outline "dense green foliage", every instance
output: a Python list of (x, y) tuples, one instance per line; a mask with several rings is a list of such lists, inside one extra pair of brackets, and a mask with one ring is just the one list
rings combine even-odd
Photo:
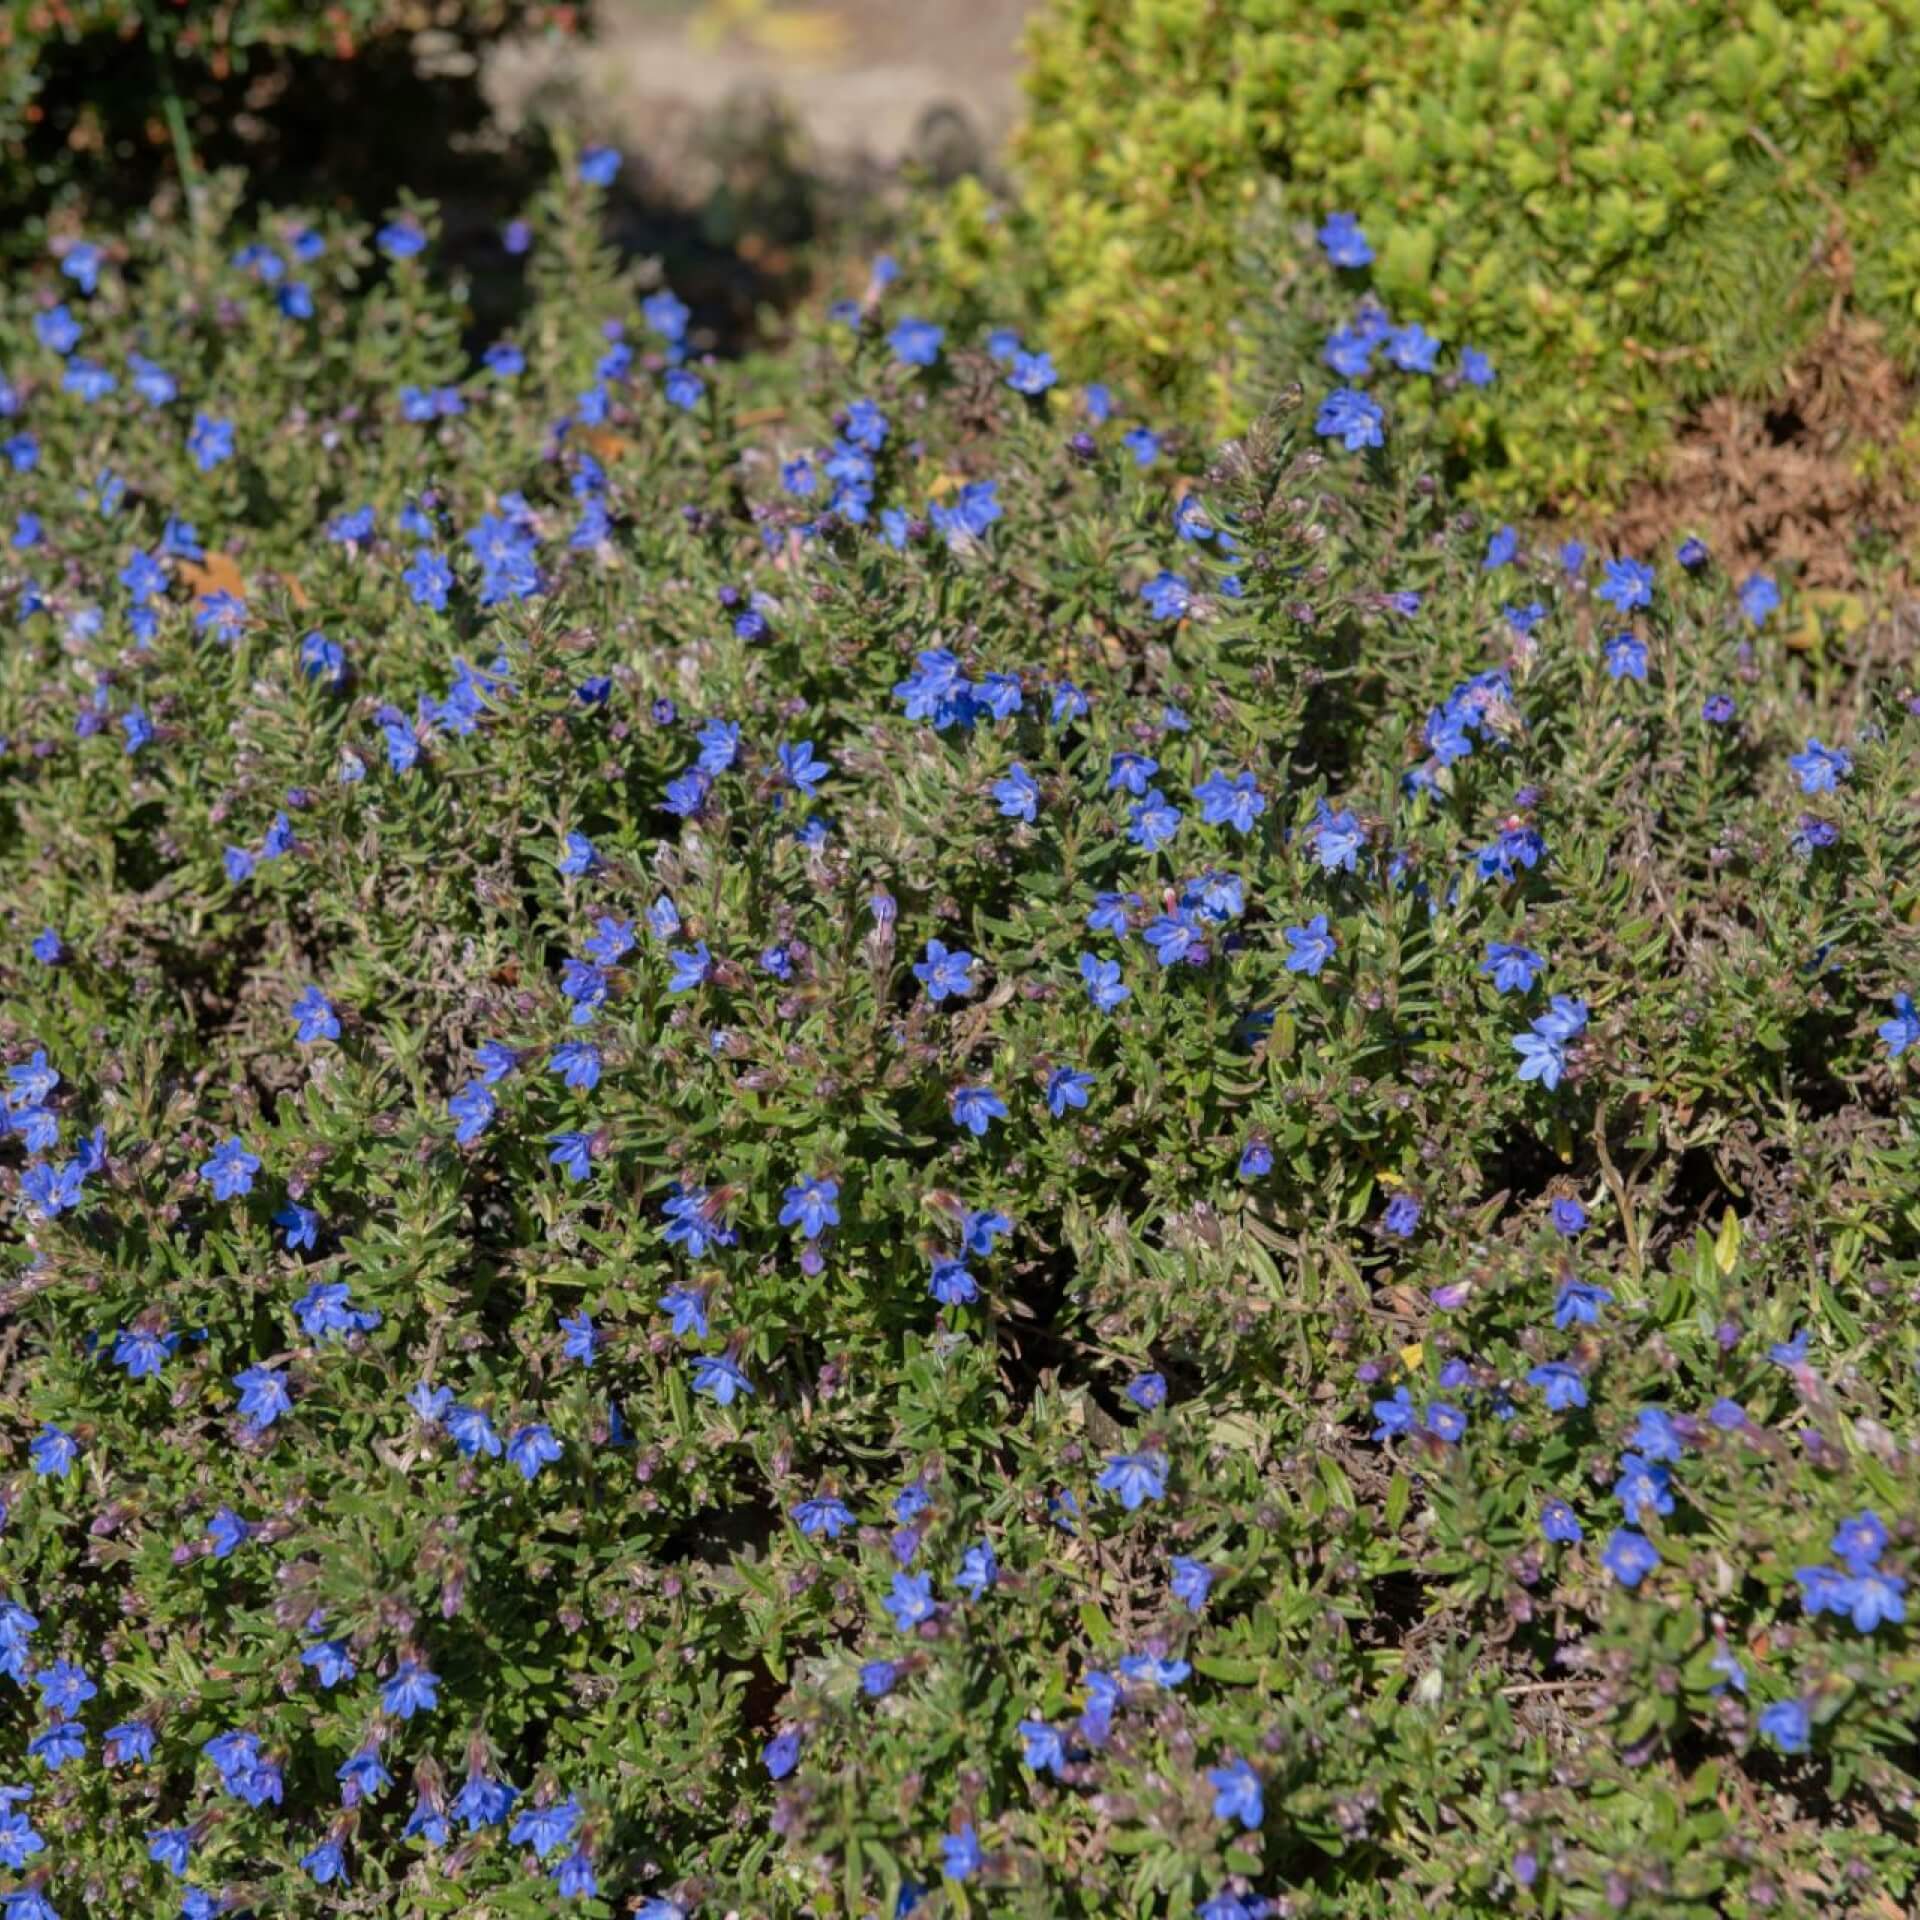
[[(0, 555), (0, 1062), (8, 1069), (0, 1393), (0, 1691), (8, 1920), (100, 1913), (612, 1914), (1379, 1915), (1897, 1913), (1915, 1901), (1916, 1656), (1898, 1592), (1915, 1553), (1920, 1169), (1908, 1017), (1891, 1003), (1920, 982), (1920, 710), (1885, 634), (1792, 648), (1765, 589), (1714, 569), (1533, 552), (1460, 516), (1400, 443), (1408, 380), (1383, 388), (1385, 447), (1347, 453), (1296, 395), (1212, 463), (1163, 421), (1157, 445), (1018, 360), (902, 326), (933, 288), (875, 285), (768, 368), (684, 365), (677, 305), (622, 278), (595, 240), (600, 194), (569, 177), (533, 210), (518, 346), (476, 362), (424, 208), (370, 236), (300, 215), (101, 236), (84, 295), (67, 259), (18, 278), (0, 309), (7, 523)], [(520, 1797), (463, 1826), (476, 1778)]]
[(1848, 305), (1881, 324), (1904, 366), (1920, 351), (1920, 76), (1913, 0), (1801, 0), (1751, 7), (1678, 0), (1487, 0), (1359, 9), (1322, 0), (1050, 0), (1031, 31), (1030, 109), (1016, 149), (1014, 204), (996, 211), (976, 189), (940, 221), (945, 266), (1002, 301), (1021, 282), (1062, 363), (1079, 372), (1133, 367), (1222, 412), (1245, 411), (1235, 389), (1273, 350), (1247, 310), (1271, 299), (1282, 329), (1313, 228), (1334, 208), (1361, 212), (1377, 251), (1371, 281), (1396, 319), (1422, 323), (1453, 347), (1475, 344), (1514, 380), (1511, 393), (1434, 392), (1444, 437), (1474, 468), (1480, 497), (1531, 505), (1607, 500), (1658, 465), (1687, 409), (1708, 394), (1761, 391)]

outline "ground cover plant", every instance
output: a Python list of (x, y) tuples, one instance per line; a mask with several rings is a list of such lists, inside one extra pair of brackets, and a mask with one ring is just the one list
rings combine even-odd
[[(1014, 192), (999, 206), (982, 190), (938, 220), (943, 263), (999, 301), (1023, 283), (1066, 372), (1141, 365), (1226, 416), (1244, 412), (1243, 380), (1262, 363), (1252, 304), (1292, 278), (1329, 208), (1364, 214), (1373, 245), (1344, 249), (1342, 265), (1370, 279), (1396, 318), (1527, 375), (1510, 393), (1436, 387), (1424, 396), (1482, 500), (1503, 506), (1621, 502), (1643, 478), (1669, 469), (1683, 428), (1702, 403), (1729, 395), (1780, 405), (1794, 367), (1862, 353), (1910, 375), (1920, 343), (1920, 251), (1913, 237), (1920, 115), (1909, 0), (1803, 0), (1759, 7), (1652, 0), (1626, 8), (1537, 0), (1364, 9), (1312, 0), (1051, 0), (1030, 32), (1029, 114), (1013, 151)], [(1859, 422), (1844, 457), (1864, 482), (1892, 464), (1910, 485), (1915, 442), (1905, 401), (1894, 418)]]
[(8, 1122), (0, 1341), (0, 1903), (11, 1920), (90, 1913), (828, 1915), (1899, 1914), (1914, 1901), (1917, 1149), (1916, 686), (1902, 628), (1803, 634), (1787, 578), (1728, 573), (1696, 542), (1592, 553), (1462, 514), (1400, 423), (1422, 376), (1308, 378), (1224, 450), (1124, 393), (1063, 385), (1041, 339), (942, 334), (936, 285), (887, 261), (767, 366), (699, 362), (676, 296), (618, 268), (595, 228), (614, 156), (581, 156), (503, 240), (528, 280), (512, 337), (470, 341), (423, 204), (369, 234), (309, 209), (242, 223), (210, 192), (191, 223), (71, 239), (4, 295), (0, 1030)]

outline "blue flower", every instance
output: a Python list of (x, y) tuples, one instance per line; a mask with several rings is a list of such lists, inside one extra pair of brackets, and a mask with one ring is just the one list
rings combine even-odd
[(670, 949), (668, 955), (671, 971), (668, 987), (670, 992), (677, 993), (693, 990), (699, 986), (709, 977), (713, 963), (706, 941), (700, 941), (691, 949)]
[(1007, 1119), (1009, 1111), (998, 1095), (986, 1086), (962, 1086), (953, 1090), (950, 1099), (950, 1112), (955, 1123), (978, 1137), (985, 1135), (993, 1121)]
[(858, 1671), (863, 1694), (870, 1699), (882, 1698), (891, 1691), (895, 1681), (897, 1670), (894, 1662), (884, 1660), (875, 1660), (864, 1663)]
[(487, 1130), (496, 1114), (497, 1102), (483, 1081), (473, 1080), (448, 1100), (449, 1115), (457, 1122), (455, 1140), (462, 1145), (469, 1144)]
[(785, 1191), (778, 1223), (784, 1226), (798, 1226), (806, 1239), (817, 1239), (828, 1226), (839, 1226), (841, 1217), (838, 1208), (839, 1182), (832, 1178), (809, 1178), (790, 1186)]
[(675, 367), (666, 372), (663, 384), (664, 396), (669, 404), (683, 411), (693, 411), (705, 394), (705, 383), (687, 368)]
[(1577, 1368), (1558, 1362), (1549, 1362), (1535, 1367), (1526, 1375), (1528, 1384), (1542, 1391), (1548, 1411), (1559, 1412), (1584, 1408), (1588, 1405), (1588, 1397), (1583, 1377)]
[(207, 1532), (215, 1560), (223, 1560), (231, 1556), (251, 1535), (250, 1525), (223, 1504), (216, 1511), (208, 1525)]
[(1738, 598), (1741, 609), (1750, 624), (1757, 628), (1763, 625), (1768, 615), (1780, 605), (1781, 597), (1775, 582), (1767, 575), (1755, 572), (1748, 577), (1739, 590)]
[(1677, 1461), (1683, 1456), (1684, 1446), (1680, 1433), (1671, 1416), (1659, 1407), (1646, 1407), (1639, 1410), (1633, 1440), (1643, 1459), (1658, 1463)]
[(179, 1344), (179, 1334), (151, 1329), (130, 1328), (119, 1331), (112, 1356), (113, 1362), (123, 1368), (131, 1380), (158, 1376)]
[(34, 324), (36, 335), (42, 344), (63, 357), (72, 352), (82, 336), (82, 328), (74, 319), (66, 305), (61, 303), (36, 316)]
[(1628, 678), (1643, 682), (1647, 679), (1648, 653), (1645, 643), (1629, 631), (1614, 635), (1604, 642), (1603, 651), (1608, 673), (1615, 681)]
[(977, 990), (970, 972), (975, 963), (974, 956), (966, 949), (950, 951), (939, 939), (929, 939), (926, 944), (924, 959), (913, 966), (914, 977), (924, 986), (929, 1000), (937, 1005), (949, 997), (963, 997)]
[(194, 1830), (190, 1827), (168, 1829), (160, 1828), (147, 1831), (148, 1858), (177, 1877), (184, 1878), (188, 1870), (194, 1841)]
[(998, 1565), (989, 1543), (982, 1542), (966, 1549), (960, 1572), (955, 1578), (955, 1585), (970, 1598), (977, 1600), (998, 1581)]
[(1412, 1194), (1398, 1193), (1390, 1200), (1383, 1214), (1381, 1224), (1383, 1231), (1403, 1239), (1410, 1238), (1417, 1229), (1423, 1210), (1422, 1202)]
[(792, 1510), (792, 1515), (803, 1534), (812, 1537), (824, 1534), (829, 1539), (837, 1538), (842, 1531), (854, 1524), (854, 1517), (850, 1509), (837, 1497), (821, 1494), (801, 1501)]
[(1193, 797), (1201, 803), (1203, 823), (1211, 825), (1225, 825), (1242, 834), (1250, 832), (1256, 818), (1266, 810), (1267, 802), (1259, 790), (1252, 773), (1243, 770), (1231, 779), (1219, 771), (1211, 772), (1207, 779), (1192, 788)]
[(1570, 1506), (1564, 1500), (1553, 1498), (1545, 1502), (1541, 1511), (1541, 1530), (1545, 1540), (1555, 1544), (1576, 1544), (1584, 1538), (1584, 1530)]
[(1851, 1573), (1858, 1575), (1871, 1571), (1888, 1542), (1888, 1530), (1875, 1512), (1866, 1510), (1841, 1522), (1832, 1537), (1831, 1549), (1845, 1564)]
[(978, 1872), (985, 1859), (974, 1825), (969, 1821), (956, 1833), (949, 1834), (942, 1839), (942, 1872), (944, 1877), (957, 1881), (966, 1881)]
[(498, 1458), (503, 1451), (503, 1444), (483, 1411), (459, 1403), (443, 1414), (443, 1425), (463, 1457), (470, 1459), (481, 1457)]
[(211, 1187), (215, 1198), (224, 1202), (251, 1193), (254, 1175), (260, 1171), (263, 1162), (237, 1138), (230, 1138), (214, 1150), (213, 1154), (199, 1168), (199, 1177)]
[(1131, 824), (1131, 837), (1135, 843), (1150, 852), (1156, 851), (1170, 841), (1177, 832), (1183, 816), (1158, 788), (1153, 788), (1137, 803), (1129, 809)]
[(1542, 956), (1532, 949), (1519, 945), (1495, 941), (1488, 944), (1480, 972), (1491, 976), (1497, 992), (1530, 992), (1539, 974), (1544, 971), (1546, 963)]
[(140, 1721), (119, 1722), (104, 1734), (103, 1759), (107, 1765), (148, 1764), (153, 1758), (155, 1738), (152, 1726)]
[(744, 1393), (751, 1395), (756, 1390), (741, 1368), (729, 1356), (698, 1356), (692, 1363), (693, 1387), (695, 1391), (711, 1398), (723, 1407), (730, 1406), (737, 1395)]
[(503, 1823), (519, 1791), (510, 1785), (479, 1772), (471, 1772), (449, 1809), (453, 1816), (463, 1821), (469, 1833)]
[(50, 1771), (57, 1771), (68, 1762), (85, 1757), (85, 1730), (74, 1720), (57, 1720), (27, 1743), (27, 1755), (43, 1762)]
[(301, 1664), (313, 1669), (320, 1686), (330, 1689), (353, 1679), (357, 1670), (347, 1643), (343, 1638), (317, 1641), (303, 1650), (300, 1656)]
[(1157, 1371), (1147, 1371), (1135, 1377), (1125, 1389), (1127, 1398), (1144, 1411), (1154, 1411), (1165, 1404), (1168, 1396), (1168, 1387), (1164, 1375)]
[(1081, 953), (1078, 966), (1091, 1002), (1100, 1013), (1110, 1014), (1131, 997), (1132, 989), (1122, 981), (1119, 962), (1102, 959), (1091, 953)]
[(1204, 1609), (1215, 1575), (1206, 1565), (1192, 1558), (1176, 1556), (1171, 1563), (1170, 1591), (1173, 1597), (1186, 1606), (1191, 1613), (1198, 1614)]
[(1863, 1633), (1872, 1632), (1880, 1623), (1904, 1624), (1906, 1617), (1903, 1598), (1907, 1582), (1878, 1569), (1869, 1569), (1856, 1575), (1853, 1580), (1849, 1616), (1856, 1631)]
[(564, 1086), (573, 1091), (592, 1091), (598, 1084), (601, 1071), (601, 1057), (598, 1047), (583, 1041), (565, 1042), (555, 1050), (548, 1060), (548, 1070), (562, 1076)]
[(1410, 373), (1431, 373), (1434, 369), (1442, 343), (1416, 322), (1391, 329), (1387, 337), (1386, 355), (1397, 369)]
[(1044, 352), (1036, 354), (1022, 351), (1015, 354), (1012, 370), (1007, 379), (1007, 385), (1024, 395), (1037, 397), (1056, 383), (1057, 376), (1049, 355)]
[[(582, 943), (583, 951), (603, 967), (616, 966), (635, 945), (633, 923), (604, 915), (596, 920), (594, 932)], [(569, 992), (569, 998), (582, 998), (587, 996)]]
[(1621, 1585), (1631, 1588), (1637, 1587), (1643, 1577), (1659, 1565), (1659, 1555), (1648, 1540), (1638, 1532), (1622, 1528), (1614, 1531), (1602, 1556), (1603, 1563)]
[(1629, 1451), (1622, 1455), (1620, 1473), (1613, 1487), (1613, 1494), (1620, 1502), (1627, 1521), (1638, 1526), (1644, 1512), (1649, 1509), (1658, 1515), (1670, 1515), (1675, 1507), (1669, 1487), (1670, 1477), (1664, 1464), (1648, 1460), (1637, 1452)]
[(44, 1667), (34, 1678), (43, 1696), (43, 1704), (50, 1713), (63, 1718), (73, 1718), (87, 1701), (97, 1696), (98, 1689), (79, 1665), (61, 1658)]
[(763, 1762), (770, 1778), (777, 1781), (791, 1774), (798, 1762), (801, 1745), (800, 1735), (791, 1729), (777, 1735), (767, 1742), (763, 1749)]
[(1591, 1326), (1597, 1324), (1603, 1307), (1611, 1304), (1614, 1297), (1608, 1289), (1595, 1283), (1569, 1280), (1562, 1284), (1556, 1297), (1554, 1319), (1556, 1328), (1563, 1331), (1576, 1324)]
[(392, 1776), (372, 1749), (365, 1749), (350, 1756), (336, 1771), (336, 1778), (342, 1785), (342, 1805), (352, 1808), (362, 1800), (374, 1797), (393, 1784)]
[(1497, 570), (1511, 563), (1518, 549), (1518, 537), (1512, 525), (1502, 525), (1490, 538), (1482, 564), (1483, 571)]
[(1164, 1454), (1151, 1451), (1111, 1454), (1097, 1481), (1099, 1488), (1116, 1496), (1127, 1512), (1135, 1511), (1147, 1501), (1165, 1498), (1168, 1464)]
[(1191, 606), (1191, 589), (1187, 579), (1170, 571), (1163, 570), (1140, 588), (1140, 594), (1153, 618), (1168, 621), (1176, 621), (1185, 617)]
[(409, 1720), (417, 1713), (431, 1710), (437, 1706), (438, 1678), (415, 1659), (404, 1659), (382, 1688), (381, 1703), (383, 1711), (403, 1721)]
[(1378, 404), (1362, 391), (1344, 387), (1334, 390), (1322, 403), (1315, 420), (1315, 431), (1322, 437), (1339, 440), (1348, 452), (1355, 452), (1385, 444), (1382, 431), (1383, 413)]
[(705, 1258), (710, 1246), (731, 1247), (737, 1243), (737, 1233), (724, 1221), (725, 1193), (716, 1195), (701, 1187), (683, 1188), (677, 1186), (662, 1205), (670, 1224), (662, 1231), (668, 1244), (682, 1247), (690, 1259)]
[(522, 1811), (509, 1830), (509, 1844), (516, 1847), (529, 1847), (542, 1862), (568, 1843), (582, 1814), (576, 1799), (570, 1796), (565, 1800), (542, 1807), (530, 1807)]
[(234, 455), (234, 427), (232, 421), (196, 412), (187, 440), (187, 448), (201, 473), (211, 472)]
[(444, 557), (434, 550), (424, 546), (416, 549), (411, 563), (401, 576), (415, 603), (439, 611), (445, 611), (449, 591), (454, 584), (454, 575)]
[(1039, 793), (1037, 785), (1024, 766), (1017, 762), (994, 785), (991, 790), (1002, 817), (1016, 819), (1030, 824), (1035, 820)]
[(955, 1306), (969, 1303), (977, 1297), (977, 1285), (963, 1261), (949, 1258), (934, 1260), (929, 1285), (929, 1292), (946, 1306)]
[(1046, 1098), (1050, 1113), (1054, 1119), (1063, 1118), (1068, 1108), (1085, 1108), (1093, 1082), (1092, 1076), (1078, 1069), (1063, 1066), (1054, 1068), (1049, 1074), (1046, 1084)]
[(1549, 1090), (1555, 1089), (1566, 1070), (1565, 1039), (1556, 1031), (1549, 1031), (1543, 1018), (1533, 1023), (1534, 1031), (1515, 1037), (1511, 1042), (1513, 1049), (1522, 1056), (1517, 1077), (1523, 1082), (1538, 1081)]
[(1322, 799), (1317, 806), (1315, 819), (1305, 831), (1314, 842), (1322, 871), (1329, 874), (1338, 870), (1356, 873), (1358, 857), (1366, 842), (1366, 835), (1355, 815), (1349, 811), (1333, 812)]
[(1471, 387), (1484, 388), (1493, 384), (1496, 378), (1495, 368), (1484, 353), (1470, 346), (1461, 348), (1459, 356), (1459, 369), (1462, 380)]
[(1651, 603), (1655, 575), (1652, 568), (1634, 559), (1622, 557), (1607, 562), (1597, 596), (1613, 605), (1624, 614)]
[(1237, 1177), (1245, 1182), (1263, 1178), (1272, 1171), (1274, 1158), (1271, 1146), (1266, 1140), (1255, 1138), (1247, 1141), (1243, 1147), (1237, 1167)]
[(1140, 467), (1150, 466), (1157, 459), (1161, 444), (1159, 436), (1146, 426), (1136, 426), (1122, 435), (1122, 444)]
[(1023, 1763), (1036, 1773), (1052, 1772), (1058, 1778), (1064, 1779), (1068, 1756), (1066, 1738), (1060, 1730), (1045, 1722), (1023, 1719), (1018, 1724), (1017, 1732), (1022, 1743)]
[(1554, 1229), (1564, 1237), (1572, 1238), (1584, 1231), (1588, 1223), (1587, 1211), (1577, 1199), (1566, 1196), (1555, 1196), (1550, 1205), (1549, 1214)]
[(422, 1838), (432, 1847), (445, 1847), (452, 1838), (452, 1830), (441, 1808), (422, 1790), (402, 1830), (402, 1840)]
[(397, 262), (415, 257), (427, 246), (427, 236), (417, 222), (410, 216), (402, 217), (381, 227), (376, 235), (376, 243), (380, 251), (389, 259)]
[(1850, 772), (1852, 763), (1850, 754), (1843, 748), (1827, 748), (1816, 738), (1808, 738), (1805, 752), (1790, 757), (1788, 764), (1798, 777), (1802, 792), (1809, 795), (1835, 791), (1838, 782)]
[(1330, 333), (1323, 347), (1322, 358), (1327, 366), (1344, 380), (1355, 380), (1365, 377), (1371, 369), (1372, 356), (1379, 342), (1377, 336), (1358, 328), (1341, 326)]
[(293, 1004), (290, 1010), (296, 1022), (296, 1042), (302, 1045), (311, 1045), (323, 1040), (338, 1040), (342, 1029), (335, 1011), (317, 986), (309, 985)]
[(1330, 933), (1327, 915), (1321, 914), (1313, 917), (1306, 925), (1284, 928), (1284, 936), (1290, 949), (1285, 965), (1287, 971), (1316, 977), (1337, 951), (1337, 939)]
[(279, 1369), (257, 1365), (232, 1376), (232, 1383), (241, 1389), (237, 1412), (254, 1431), (263, 1431), (273, 1425), (279, 1418), (292, 1412), (292, 1403), (286, 1388), (284, 1375)]
[(530, 1424), (517, 1429), (507, 1442), (506, 1459), (529, 1485), (537, 1478), (542, 1467), (563, 1457), (563, 1447), (545, 1422)]
[(1227, 1766), (1208, 1769), (1207, 1781), (1214, 1790), (1213, 1817), (1223, 1821), (1237, 1820), (1246, 1831), (1257, 1831), (1263, 1823), (1264, 1809), (1260, 1777), (1244, 1759), (1236, 1756)]
[(812, 798), (819, 783), (832, 772), (832, 763), (814, 758), (812, 741), (806, 740), (793, 744), (782, 744), (777, 751), (781, 768), (788, 780), (806, 797)]
[(891, 1594), (882, 1602), (884, 1610), (890, 1614), (899, 1630), (907, 1631), (932, 1618), (936, 1609), (931, 1592), (931, 1580), (929, 1576), (896, 1572), (893, 1577)]
[(561, 1315), (558, 1323), (564, 1335), (563, 1352), (565, 1356), (589, 1368), (593, 1365), (597, 1353), (598, 1336), (590, 1316), (582, 1309), (571, 1315)]
[(1756, 1723), (1759, 1732), (1785, 1754), (1796, 1755), (1806, 1751), (1810, 1742), (1811, 1720), (1806, 1703), (1798, 1698), (1774, 1702), (1761, 1710)]
[(944, 338), (944, 330), (938, 325), (912, 317), (903, 317), (888, 334), (888, 342), (897, 360), (908, 366), (925, 367), (933, 365), (939, 355)]
[(615, 149), (605, 146), (592, 146), (583, 151), (577, 164), (578, 178), (587, 186), (603, 189), (611, 185), (621, 166), (621, 156)]
[(1330, 262), (1337, 267), (1352, 269), (1365, 268), (1374, 258), (1373, 250), (1351, 212), (1336, 211), (1328, 214), (1316, 235)]

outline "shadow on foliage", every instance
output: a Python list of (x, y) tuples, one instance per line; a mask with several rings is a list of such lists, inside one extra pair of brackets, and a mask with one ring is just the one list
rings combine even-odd
[[(402, 189), (435, 200), (443, 209), (445, 257), (470, 279), (476, 337), (495, 338), (525, 306), (524, 277), (502, 243), (502, 230), (552, 171), (552, 141), (537, 123), (509, 134), (491, 116), (474, 49), (451, 42), (426, 56), (398, 35), (376, 39), (348, 59), (299, 54), (263, 55), (245, 70), (178, 69), (163, 75), (144, 40), (102, 31), (50, 47), (26, 138), (0, 159), (0, 202), (12, 251), (38, 254), (47, 223), (117, 226), (157, 200), (164, 209), (178, 194), (180, 159), (162, 104), (174, 90), (199, 170), (242, 169), (252, 207), (320, 206), (374, 222), (391, 212)], [(806, 258), (823, 228), (821, 189), (802, 166), (784, 123), (775, 118), (712, 130), (719, 181), (702, 204), (687, 207), (650, 190), (645, 165), (630, 159), (609, 199), (609, 236), (625, 255), (657, 258), (666, 279), (692, 308), (703, 345), (726, 356), (751, 345), (763, 308), (786, 309), (807, 290)]]

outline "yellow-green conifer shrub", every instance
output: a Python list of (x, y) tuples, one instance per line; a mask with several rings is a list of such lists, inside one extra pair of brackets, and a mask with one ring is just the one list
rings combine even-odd
[(1526, 373), (1523, 393), (1504, 394), (1496, 446), (1489, 400), (1466, 384), (1435, 392), (1445, 437), (1476, 460), (1483, 494), (1516, 505), (1606, 499), (1658, 464), (1681, 418), (1707, 394), (1755, 390), (1816, 339), (1837, 300), (1877, 320), (1903, 363), (1920, 348), (1920, 6), (1913, 0), (1826, 0), (1745, 6), (1686, 0), (1414, 0), (1392, 8), (1301, 0), (1051, 0), (1030, 33), (1029, 109), (1015, 149), (1012, 204), (997, 208), (974, 186), (943, 207), (937, 245), (950, 272), (1023, 276), (1048, 347), (1076, 372), (1128, 370), (1228, 415), (1247, 408), (1269, 323), (1321, 324), (1286, 296), (1321, 219), (1338, 208), (1358, 216), (1376, 256), (1363, 276), (1394, 316)]

